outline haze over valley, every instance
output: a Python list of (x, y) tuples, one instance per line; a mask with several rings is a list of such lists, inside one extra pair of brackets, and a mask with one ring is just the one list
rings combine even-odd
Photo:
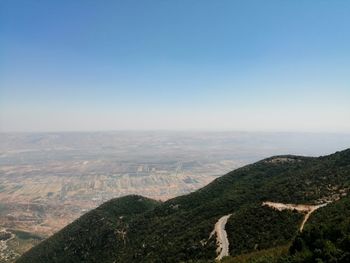
[(350, 251), (350, 1), (338, 0), (327, 1), (261, 0), (236, 1), (228, 0), (175, 0), (169, 1), (99, 0), (0, 0), (0, 263), (210, 263), (219, 261), (225, 263), (350, 263)]
[(137, 194), (158, 200), (164, 200), (191, 192), (206, 185), (219, 176), (244, 165), (272, 155), (283, 153), (292, 153), (300, 155), (320, 155), (329, 153), (345, 145), (350, 145), (350, 137), (346, 134), (269, 133), (227, 132), (193, 132), (139, 131), (141, 132), (47, 133), (3, 133), (0, 140), (0, 177), (0, 226), (9, 230), (27, 232), (33, 235), (27, 239), (15, 238), (8, 242), (7, 250), (12, 249), (14, 255), (20, 254), (43, 238), (48, 237), (84, 213), (110, 199), (130, 194)]

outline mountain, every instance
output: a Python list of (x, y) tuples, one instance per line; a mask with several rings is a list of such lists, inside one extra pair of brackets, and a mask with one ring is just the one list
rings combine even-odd
[[(139, 196), (130, 196), (114, 199), (91, 211), (24, 254), (17, 262), (21, 263), (38, 262), (98, 262), (102, 263), (117, 262), (211, 262), (217, 257), (231, 255), (223, 259), (226, 262), (283, 262), (317, 262), (316, 259), (322, 260), (322, 252), (340, 261), (346, 258), (350, 232), (349, 218), (343, 215), (350, 215), (350, 199), (346, 196), (350, 189), (350, 149), (333, 154), (316, 158), (288, 155), (271, 157), (233, 171), (217, 179), (205, 187), (193, 193), (168, 200), (162, 203)], [(338, 226), (339, 232), (333, 233), (333, 226)]]

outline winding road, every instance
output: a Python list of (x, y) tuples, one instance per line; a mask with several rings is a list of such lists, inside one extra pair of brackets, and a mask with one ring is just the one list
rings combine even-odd
[(301, 233), (303, 229), (305, 224), (309, 218), (312, 213), (318, 209), (325, 206), (329, 204), (329, 202), (318, 205), (313, 205), (293, 204), (288, 204), (272, 202), (266, 201), (268, 202), (263, 202), (262, 206), (267, 206), (277, 210), (279, 211), (286, 210), (295, 210), (302, 213), (306, 212), (306, 213), (299, 229), (299, 230)]
[(216, 234), (216, 242), (218, 247), (217, 247), (216, 251), (218, 255), (215, 260), (220, 260), (224, 257), (229, 255), (229, 242), (227, 238), (227, 233), (225, 229), (225, 224), (226, 226), (227, 221), (232, 214), (228, 214), (220, 218), (215, 225), (213, 232), (210, 234), (210, 238), (215, 232)]
[[(210, 233), (209, 240), (216, 233), (216, 238), (217, 250), (216, 248), (217, 255), (216, 260), (220, 260), (224, 257), (229, 255), (229, 242), (227, 237), (227, 233), (225, 229), (225, 225), (232, 214), (227, 215), (223, 216), (215, 223), (214, 230)], [(302, 232), (305, 224), (309, 218), (312, 213), (318, 209), (325, 206), (331, 202), (328, 202), (318, 205), (291, 204), (287, 204), (267, 201), (262, 203), (263, 206), (267, 206), (271, 208), (275, 209), (279, 211), (288, 210), (295, 210), (301, 213), (306, 213), (302, 222), (299, 228), (299, 231)]]

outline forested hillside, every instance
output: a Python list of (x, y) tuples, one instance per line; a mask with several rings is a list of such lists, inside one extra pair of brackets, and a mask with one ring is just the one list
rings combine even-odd
[[(331, 256), (342, 261), (347, 252), (343, 249), (350, 231), (345, 217), (341, 218), (336, 213), (348, 206), (347, 196), (350, 184), (350, 149), (330, 155), (317, 158), (294, 156), (278, 156), (269, 158), (226, 174), (205, 187), (188, 195), (178, 197), (162, 203), (139, 197), (132, 196), (113, 200), (88, 213), (58, 233), (23, 255), (17, 262), (168, 262), (213, 261), (217, 255), (216, 250), (217, 246), (215, 235), (209, 237), (218, 219), (225, 215), (230, 215), (226, 226), (227, 238), (229, 242), (229, 253), (232, 257), (240, 256), (239, 262), (248, 262), (252, 260), (269, 260), (285, 260), (285, 262), (303, 262), (307, 260), (322, 259), (323, 248), (329, 246)], [(305, 231), (298, 233), (304, 214), (296, 211), (280, 211), (261, 205), (265, 201), (298, 204), (329, 204), (314, 212), (305, 226)], [(324, 245), (320, 250), (309, 237), (315, 234), (321, 235)], [(341, 234), (330, 233), (331, 224), (339, 224)], [(324, 217), (325, 211), (333, 211), (334, 216)], [(334, 236), (341, 235), (337, 240), (328, 239), (328, 235)], [(317, 230), (323, 222), (327, 222), (322, 230)]]

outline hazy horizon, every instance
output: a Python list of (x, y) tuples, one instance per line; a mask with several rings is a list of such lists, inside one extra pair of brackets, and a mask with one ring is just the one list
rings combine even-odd
[(103, 1), (0, 1), (1, 52), (0, 75), (0, 132), (11, 132), (145, 130), (222, 130), (350, 133), (350, 33), (350, 2), (342, 1), (246, 1), (242, 2), (226, 1)]
[[(350, 1), (336, 0), (247, 0), (243, 1), (221, 0), (103, 0), (0, 0), (0, 262), (66, 261), (77, 262), (150, 262), (205, 261), (227, 259), (276, 261), (275, 256), (289, 261), (288, 253), (297, 258), (320, 259), (320, 252), (301, 238), (311, 232), (300, 233), (309, 217), (313, 223), (311, 213), (322, 207), (320, 216), (331, 201), (329, 222), (335, 218), (340, 222), (334, 208), (338, 208), (346, 226), (345, 206), (350, 186)], [(316, 239), (325, 245), (325, 260), (346, 260), (349, 256), (342, 247), (350, 233), (335, 231), (341, 234), (337, 240)]]
[(84, 134), (87, 133), (123, 133), (127, 132), (134, 133), (147, 133), (151, 132), (160, 133), (190, 133), (200, 133), (219, 134), (223, 133), (242, 134), (295, 134), (303, 135), (301, 134), (310, 135), (314, 134), (323, 135), (350, 135), (350, 131), (341, 132), (321, 131), (299, 131), (285, 130), (287, 131), (279, 130), (248, 130), (210, 129), (115, 129), (109, 130), (104, 130), (43, 130), (39, 131), (35, 130), (31, 131), (0, 131), (0, 134), (51, 134), (80, 133)]

